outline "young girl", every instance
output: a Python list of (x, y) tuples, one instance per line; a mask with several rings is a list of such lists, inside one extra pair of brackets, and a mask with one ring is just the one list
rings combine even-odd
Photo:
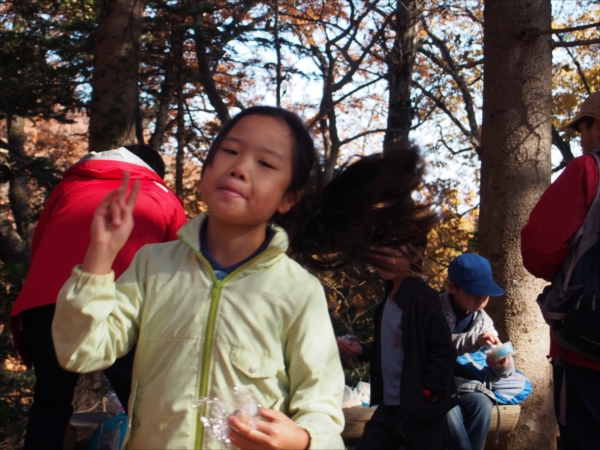
[(292, 251), (307, 265), (323, 269), (371, 257), (371, 246), (407, 241), (419, 231), (433, 227), (436, 218), (421, 207), (408, 206), (412, 189), (419, 183), (423, 171), (416, 153), (405, 151), (365, 158), (344, 171), (309, 207), (303, 192), (317, 158), (311, 138), (298, 116), (276, 107), (247, 108), (224, 126), (207, 155), (201, 182), (202, 195), (210, 211), (191, 220), (179, 232), (179, 242), (146, 246), (139, 251), (128, 270), (115, 283), (109, 267), (129, 235), (138, 186), (136, 182), (127, 198), (128, 179), (102, 202), (93, 219), (91, 242), (83, 264), (77, 267), (60, 293), (52, 333), (60, 365), (72, 371), (86, 372), (105, 368), (136, 344), (127, 448), (202, 448), (207, 446), (199, 409), (194, 408), (200, 397), (216, 397), (237, 385), (245, 386), (262, 406), (256, 430), (230, 416), (231, 442), (239, 448), (344, 448), (340, 436), (343, 425), (341, 402), (344, 381), (323, 290), (318, 280), (287, 256), (288, 236), (276, 222), (289, 227)]
[(365, 344), (338, 340), (339, 351), (346, 356), (356, 356), (370, 363), (371, 387), (371, 404), (379, 405), (372, 417), (366, 424), (364, 432), (355, 449), (380, 449), (399, 450), (402, 446), (408, 450), (430, 449), (435, 450), (442, 448), (444, 418), (447, 411), (457, 403), (457, 398), (452, 369), (457, 358), (438, 295), (421, 277), (414, 276), (414, 271), (418, 272), (426, 243), (426, 239), (422, 238), (407, 246), (382, 249), (378, 271), (387, 284), (385, 297), (375, 310), (375, 341)]

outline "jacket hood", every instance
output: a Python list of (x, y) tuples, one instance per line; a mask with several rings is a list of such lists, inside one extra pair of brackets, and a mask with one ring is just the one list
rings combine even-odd
[(154, 170), (141, 159), (126, 149), (122, 147), (121, 148), (98, 153), (92, 152), (82, 158), (76, 163), (65, 171), (62, 178), (65, 179), (71, 175), (78, 175), (86, 178), (95, 179), (102, 179), (121, 180), (123, 171), (130, 172), (132, 180), (143, 180), (154, 181), (164, 186), (164, 182)]
[[(278, 260), (287, 251), (289, 243), (287, 234), (284, 229), (274, 224), (268, 224), (275, 232), (268, 246), (243, 273), (247, 274), (266, 269)], [(201, 255), (199, 234), (202, 223), (209, 217), (210, 213), (206, 212), (191, 219), (184, 225), (180, 229), (177, 234), (182, 242)]]

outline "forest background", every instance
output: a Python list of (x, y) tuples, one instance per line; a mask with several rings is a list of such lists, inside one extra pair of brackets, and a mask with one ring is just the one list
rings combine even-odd
[[(100, 151), (130, 143), (148, 143), (163, 154), (167, 162), (167, 182), (182, 199), (189, 217), (205, 210), (197, 184), (207, 149), (221, 126), (241, 109), (258, 104), (282, 105), (303, 117), (316, 140), (326, 180), (355, 156), (376, 152), (405, 139), (418, 143), (430, 169), (417, 197), (436, 206), (442, 224), (430, 234), (425, 276), (438, 291), (443, 292), (448, 261), (464, 251), (480, 252), (491, 260), (496, 279), (508, 292), (489, 308), (503, 339), (510, 339), (520, 350), (518, 365), (535, 380), (537, 393), (524, 405), (519, 425), (499, 448), (550, 448), (555, 445), (547, 352), (547, 329), (537, 311), (535, 296), (543, 285), (524, 271), (518, 252), (518, 231), (544, 188), (580, 152), (575, 134), (560, 127), (576, 114), (582, 100), (600, 87), (599, 0), (333, 0), (329, 1), (65, 0), (0, 0), (0, 448), (10, 448), (22, 438), (34, 375), (21, 364), (13, 348), (7, 319), (28, 268), (31, 238), (44, 203), (66, 167), (91, 150)], [(336, 334), (351, 333), (366, 341), (372, 334), (371, 313), (383, 288), (375, 272), (365, 265), (319, 275), (327, 293)], [(518, 140), (519, 124), (504, 134), (493, 107), (501, 104), (518, 112), (531, 131)], [(91, 377), (78, 390), (77, 409), (102, 408), (96, 393), (104, 388)], [(490, 166), (507, 176), (494, 189), (510, 200), (508, 208), (478, 189), (494, 184), (487, 178)], [(367, 378), (367, 366), (344, 360), (348, 385)], [(497, 209), (513, 211), (505, 221)], [(537, 176), (522, 171), (535, 166)], [(519, 179), (530, 181), (526, 191)]]

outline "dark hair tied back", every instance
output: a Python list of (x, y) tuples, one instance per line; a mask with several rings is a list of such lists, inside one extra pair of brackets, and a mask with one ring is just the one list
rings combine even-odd
[(124, 147), (129, 151), (137, 156), (141, 159), (147, 164), (163, 179), (165, 175), (165, 165), (164, 161), (162, 157), (155, 149), (148, 145), (144, 144), (134, 144), (132, 145), (125, 145)]

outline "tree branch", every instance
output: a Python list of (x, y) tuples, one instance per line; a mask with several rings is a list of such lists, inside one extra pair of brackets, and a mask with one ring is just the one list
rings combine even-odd
[(472, 134), (464, 126), (448, 108), (441, 99), (431, 92), (425, 89), (417, 80), (413, 80), (413, 82), (423, 93), (427, 97), (432, 100), (437, 107), (441, 109), (471, 142), (477, 152), (479, 152), (480, 142), (476, 140)]
[(402, 131), (399, 129), (375, 129), (373, 130), (368, 130), (351, 137), (343, 140), (340, 143), (340, 147), (353, 141), (362, 137), (372, 134), (385, 132), (390, 131)]
[(353, 90), (342, 96), (334, 101), (334, 105), (336, 105), (340, 103), (357, 92), (367, 87), (380, 81), (386, 77), (382, 75), (366, 83), (359, 86)]
[(479, 65), (483, 64), (483, 58), (480, 58), (480, 59), (466, 63), (456, 66), (457, 69), (468, 69), (473, 68)]
[[(566, 166), (570, 161), (574, 159), (574, 156), (571, 150), (569, 143), (562, 139), (560, 135), (554, 125), (552, 125), (552, 143), (560, 152), (563, 158), (563, 160), (559, 166), (561, 168)], [(555, 170), (559, 170), (558, 168)]]
[[(583, 83), (585, 88), (588, 95), (591, 95), (591, 90), (587, 81), (587, 79), (579, 63), (576, 58), (569, 49), (570, 48), (565, 48), (566, 52), (568, 53), (572, 60), (578, 71), (578, 73)], [(558, 36), (559, 41), (564, 42), (562, 36)]]
[(591, 45), (600, 43), (600, 38), (595, 38), (597, 39), (582, 40), (568, 41), (559, 42), (561, 41), (552, 41), (552, 48), (565, 47), (571, 47)]
[(587, 29), (596, 27), (600, 27), (600, 22), (583, 25), (572, 27), (557, 29), (553, 29), (537, 31), (532, 31), (528, 33), (531, 35), (543, 35), (570, 32)]
[(16, 156), (21, 157), (21, 155), (19, 151), (14, 147), (8, 143), (1, 139), (0, 140), (0, 148), (3, 148), (9, 151), (15, 155)]
[(431, 32), (425, 21), (422, 21), (423, 27), (434, 46), (438, 48), (443, 58), (443, 62), (432, 53), (422, 47), (420, 51), (435, 63), (443, 70), (450, 75), (457, 85), (462, 96), (470, 130), (469, 137), (472, 143), (478, 142), (474, 147), (479, 148), (481, 144), (481, 138), (476, 117), (474, 102), (470, 90), (455, 64), (449, 49), (444, 41)]

